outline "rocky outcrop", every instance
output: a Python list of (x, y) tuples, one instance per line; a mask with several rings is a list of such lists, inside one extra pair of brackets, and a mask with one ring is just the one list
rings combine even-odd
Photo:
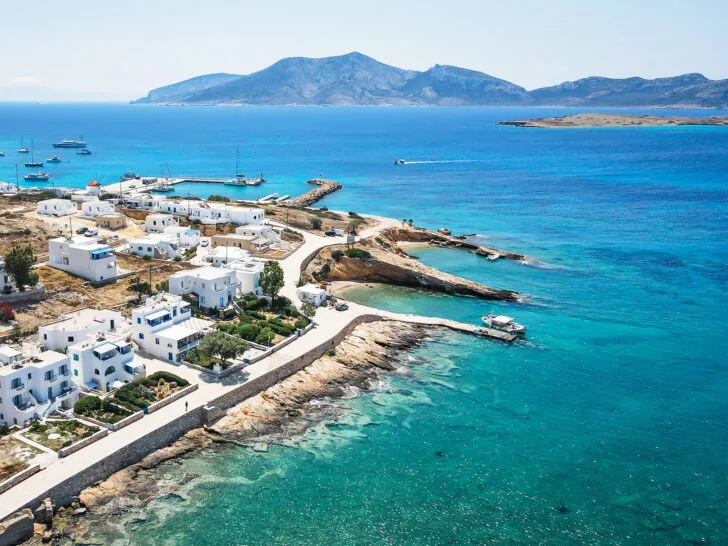
[(31, 538), (34, 533), (34, 518), (31, 510), (26, 508), (14, 514), (0, 522), (0, 546), (7, 546), (19, 544)]
[(360, 253), (347, 256), (348, 249), (342, 245), (323, 248), (307, 266), (301, 276), (306, 280), (376, 282), (424, 289), (448, 294), (470, 296), (489, 300), (518, 301), (522, 298), (517, 292), (488, 287), (461, 277), (440, 271), (422, 264), (402, 251), (393, 243), (378, 237), (373, 240), (364, 240), (356, 248), (365, 251), (368, 255)]
[(319, 186), (291, 200), (282, 203), (283, 206), (296, 207), (306, 207), (310, 206), (328, 195), (337, 191), (343, 187), (339, 182), (319, 178), (309, 179), (307, 183)]

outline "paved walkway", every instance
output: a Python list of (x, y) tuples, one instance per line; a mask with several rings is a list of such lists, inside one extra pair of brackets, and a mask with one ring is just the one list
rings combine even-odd
[[(198, 389), (165, 407), (94, 443), (65, 458), (51, 460), (43, 470), (0, 496), (0, 521), (44, 493), (50, 488), (83, 471), (100, 460), (111, 455), (121, 447), (132, 443), (141, 437), (160, 429), (186, 411), (185, 404), (192, 410), (206, 406), (208, 402), (245, 383), (270, 372), (333, 338), (357, 317), (366, 314), (379, 314), (388, 318), (453, 327), (460, 323), (435, 318), (399, 315), (351, 303), (347, 311), (341, 312), (328, 308), (320, 308), (315, 316), (316, 327), (299, 339), (266, 358), (245, 368), (245, 378), (237, 383), (209, 382), (209, 376), (203, 377), (199, 371), (183, 366), (179, 366), (153, 359), (146, 359), (147, 370), (149, 374), (162, 370), (171, 372), (199, 385)], [(312, 252), (325, 246), (343, 243), (344, 237), (323, 237), (304, 232), (305, 243), (290, 256), (281, 262), (285, 277), (285, 285), (281, 293), (297, 304), (296, 285), (300, 275), (301, 264)], [(386, 223), (365, 231), (361, 236), (369, 236), (386, 227)], [(466, 330), (469, 325), (462, 325), (461, 329)]]

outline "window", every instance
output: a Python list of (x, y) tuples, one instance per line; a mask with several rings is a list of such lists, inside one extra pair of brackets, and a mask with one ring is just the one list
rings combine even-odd
[(74, 369), (74, 376), (78, 376), (78, 369)]
[(79, 355), (77, 354), (73, 354), (73, 360), (75, 361), (79, 361)]
[(21, 379), (19, 378), (14, 378), (11, 383), (11, 387), (14, 389), (19, 387), (22, 386)]
[(158, 346), (160, 342), (158, 337), (157, 339), (156, 337), (155, 342)]
[(45, 372), (45, 380), (48, 381), (52, 380), (54, 377), (53, 371), (51, 370)]
[(139, 333), (138, 335), (139, 339), (144, 339), (144, 335), (143, 333)]
[(115, 372), (116, 371), (114, 366), (109, 366), (105, 371), (104, 375), (107, 376)]
[(94, 374), (96, 375), (100, 375), (100, 371), (98, 369), (94, 369)]
[(43, 335), (43, 339), (46, 340), (47, 340), (47, 334), (44, 333)]
[(141, 317), (138, 317), (137, 319), (137, 323), (140, 324), (141, 324)]
[(30, 373), (29, 372), (27, 376), (28, 380), (31, 380), (32, 378), (32, 374)]
[(68, 340), (69, 344), (70, 342), (74, 342), (74, 336), (68, 336)]

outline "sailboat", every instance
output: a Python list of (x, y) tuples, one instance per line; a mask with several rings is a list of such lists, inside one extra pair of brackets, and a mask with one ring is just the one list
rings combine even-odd
[(236, 172), (235, 179), (232, 179), (225, 182), (225, 185), (238, 186), (246, 186), (245, 178), (244, 174), (240, 173), (239, 168), (239, 145), (236, 150)]
[(21, 147), (22, 148), (18, 149), (18, 153), (29, 153), (30, 151), (28, 148), (24, 147), (23, 138), (22, 136), (21, 139)]
[(32, 140), (31, 147), (31, 162), (25, 162), (25, 167), (41, 167), (45, 164), (42, 162), (35, 162), (34, 159), (34, 143)]

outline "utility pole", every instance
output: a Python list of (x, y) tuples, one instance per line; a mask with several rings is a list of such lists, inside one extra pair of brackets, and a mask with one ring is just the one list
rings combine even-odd
[(149, 283), (150, 287), (149, 290), (151, 296), (152, 290), (152, 267), (153, 266), (149, 265)]
[(16, 188), (19, 192), (20, 191), (19, 184), (18, 163), (15, 164), (16, 178)]

